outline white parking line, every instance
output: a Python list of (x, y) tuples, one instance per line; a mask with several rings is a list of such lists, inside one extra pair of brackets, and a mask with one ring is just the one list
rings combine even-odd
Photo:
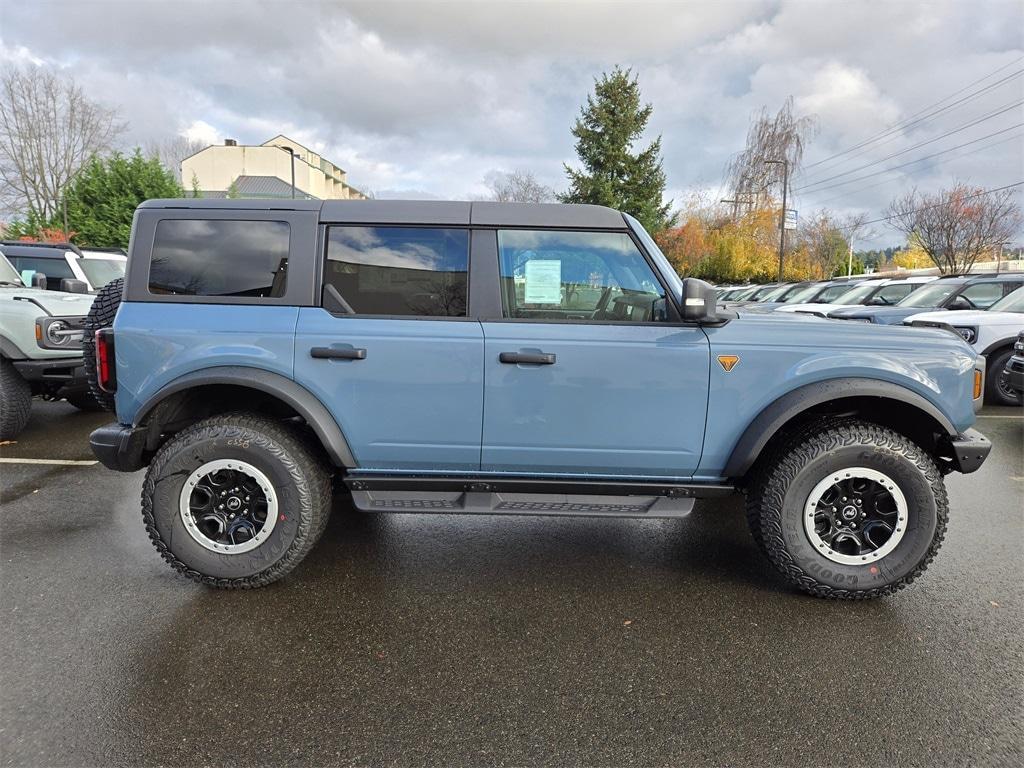
[(35, 464), (48, 465), (71, 466), (90, 466), (99, 463), (95, 460), (70, 460), (48, 459), (16, 458), (0, 458), (0, 463), (13, 464)]
[(982, 419), (1003, 419), (1020, 420), (1024, 420), (1024, 417), (1020, 416), (1008, 415), (978, 415), (977, 418)]

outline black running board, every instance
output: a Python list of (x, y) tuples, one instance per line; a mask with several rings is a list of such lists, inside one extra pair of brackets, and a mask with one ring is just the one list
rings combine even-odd
[(352, 495), (355, 506), (362, 511), (424, 513), (679, 518), (692, 512), (696, 498), (729, 495), (734, 489), (731, 485), (677, 484), (524, 478), (482, 478), (419, 476), (390, 476), (349, 474), (344, 480)]
[(381, 491), (352, 491), (353, 502), (360, 511), (385, 512), (453, 514), (587, 516), (620, 517), (675, 518), (684, 517), (692, 511), (696, 500), (692, 498), (671, 498), (663, 496), (631, 496), (466, 492)]

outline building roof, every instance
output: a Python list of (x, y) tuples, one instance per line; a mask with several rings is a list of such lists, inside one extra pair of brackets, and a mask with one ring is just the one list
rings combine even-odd
[[(234, 182), (234, 186), (239, 195), (248, 197), (291, 198), (292, 192), (291, 184), (275, 176), (239, 175)], [(310, 195), (296, 188), (296, 198), (313, 199)]]
[(140, 205), (144, 208), (180, 208), (248, 210), (296, 210), (319, 211), (322, 222), (361, 224), (409, 224), (584, 228), (627, 229), (622, 213), (613, 209), (596, 205), (403, 200), (311, 200), (271, 198), (249, 199), (189, 199), (148, 200)]

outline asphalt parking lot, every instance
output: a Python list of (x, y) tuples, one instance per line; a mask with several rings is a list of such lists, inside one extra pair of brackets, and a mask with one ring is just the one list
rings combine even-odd
[(1, 446), (0, 519), (2, 582), (0, 633), (0, 757), (3, 765), (660, 765), (914, 766), (1019, 765), (1024, 758), (1024, 416), (1013, 409), (986, 409), (978, 425), (996, 447), (977, 475), (949, 477), (952, 517), (943, 550), (922, 581), (893, 597), (862, 604), (826, 602), (789, 591), (757, 552), (744, 527), (739, 498), (701, 505), (688, 519), (668, 521), (358, 515), (340, 498), (324, 541), (291, 577), (264, 590), (244, 593), (210, 591), (176, 575), (154, 552), (141, 525), (138, 500), (143, 474), (121, 475), (94, 464), (22, 464), (25, 459), (91, 462), (86, 435), (108, 415), (81, 413), (63, 403), (38, 403), (32, 423), (15, 444)]

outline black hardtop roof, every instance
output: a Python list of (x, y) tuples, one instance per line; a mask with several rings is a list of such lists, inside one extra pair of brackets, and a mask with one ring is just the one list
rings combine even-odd
[(66, 252), (81, 253), (78, 247), (73, 244), (65, 243), (47, 243), (24, 241), (0, 241), (0, 251), (6, 254), (16, 256), (30, 256), (47, 258), (62, 259)]
[(341, 200), (243, 199), (225, 199), (199, 198), (195, 199), (156, 199), (143, 202), (139, 209), (251, 210), (256, 211), (317, 211), (321, 222), (359, 224), (413, 224), (620, 229), (627, 229), (625, 219), (618, 210), (596, 205), (417, 200)]

